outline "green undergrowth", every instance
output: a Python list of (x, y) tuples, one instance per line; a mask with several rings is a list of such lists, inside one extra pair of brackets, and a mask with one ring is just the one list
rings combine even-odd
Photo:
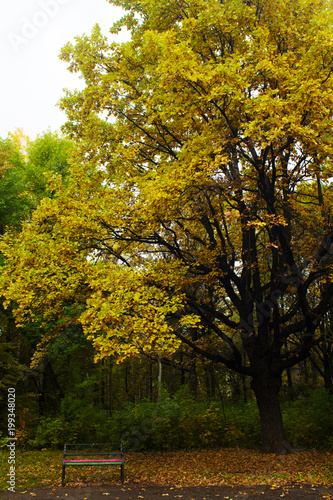
[[(181, 390), (172, 398), (165, 392), (158, 403), (144, 400), (135, 404), (128, 403), (108, 416), (101, 407), (88, 404), (82, 399), (71, 399), (69, 395), (64, 400), (59, 414), (40, 418), (33, 428), (29, 428), (28, 416), (25, 428), (20, 437), (19, 444), (27, 449), (61, 448), (65, 442), (123, 442), (126, 451), (147, 451), (154, 450), (163, 451), (237, 447), (252, 449), (260, 447), (260, 424), (258, 411), (255, 401), (243, 402), (201, 400), (197, 400), (186, 390)], [(326, 390), (314, 390), (307, 395), (292, 401), (282, 401), (282, 409), (284, 424), (289, 442), (297, 448), (333, 449), (333, 397)], [(4, 436), (2, 442), (5, 446), (6, 440)]]

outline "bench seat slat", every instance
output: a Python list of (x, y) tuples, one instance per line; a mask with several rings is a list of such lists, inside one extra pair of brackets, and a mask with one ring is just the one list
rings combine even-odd
[(64, 460), (64, 463), (68, 464), (73, 463), (85, 463), (89, 462), (100, 463), (122, 463), (122, 460), (120, 459), (83, 459), (84, 460), (80, 459), (76, 460)]
[(67, 466), (103, 466), (118, 465), (122, 465), (122, 462), (116, 463), (102, 463), (89, 462), (85, 463), (68, 463), (64, 465)]

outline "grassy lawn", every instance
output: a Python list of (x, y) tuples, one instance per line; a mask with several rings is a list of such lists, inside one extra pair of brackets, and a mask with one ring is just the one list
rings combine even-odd
[[(153, 483), (163, 485), (191, 486), (204, 485), (235, 485), (268, 484), (272, 486), (281, 486), (292, 483), (333, 485), (333, 452), (328, 452), (311, 450), (285, 456), (261, 454), (257, 451), (233, 449), (196, 450), (195, 451), (131, 453), (125, 453), (125, 482)], [(16, 488), (19, 490), (38, 487), (58, 487), (61, 483), (62, 450), (27, 451), (16, 449)], [(71, 486), (93, 484), (97, 485), (114, 483), (120, 485), (120, 469), (116, 467), (76, 467), (66, 469), (66, 485)], [(6, 476), (9, 471), (7, 450), (0, 450), (1, 476), (0, 489), (7, 489)]]

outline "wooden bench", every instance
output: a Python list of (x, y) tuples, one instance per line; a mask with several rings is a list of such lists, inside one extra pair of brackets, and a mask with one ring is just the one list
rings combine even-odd
[[(62, 486), (64, 486), (65, 476), (65, 468), (75, 466), (106, 466), (117, 465), (121, 467), (121, 480), (124, 485), (124, 456), (121, 443), (117, 444), (111, 443), (85, 443), (83, 444), (64, 444), (64, 450), (62, 468)], [(97, 452), (95, 450), (103, 450)]]

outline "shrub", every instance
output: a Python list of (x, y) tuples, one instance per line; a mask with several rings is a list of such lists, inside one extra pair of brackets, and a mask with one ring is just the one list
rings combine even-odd
[[(222, 407), (220, 402), (208, 400), (196, 401), (185, 387), (172, 398), (164, 391), (160, 401), (155, 403), (148, 400), (142, 400), (136, 404), (128, 403), (108, 417), (103, 409), (86, 400), (68, 396), (62, 401), (60, 415), (41, 418), (34, 437), (29, 443), (32, 447), (60, 447), (65, 442), (123, 442), (125, 450), (138, 451), (187, 449), (217, 447), (231, 447), (254, 448), (260, 446), (261, 440), (259, 415), (255, 401), (234, 403), (229, 401)], [(333, 447), (333, 424), (333, 397), (325, 390), (311, 391), (307, 397), (283, 403), (283, 417), (287, 436), (293, 446), (323, 448), (329, 449)]]
[(72, 396), (66, 396), (61, 403), (61, 410), (60, 415), (43, 417), (40, 418), (34, 438), (28, 441), (28, 445), (33, 448), (58, 447), (62, 447), (65, 442), (71, 443), (82, 442), (105, 441), (107, 434), (108, 420), (105, 411), (99, 406), (95, 406), (91, 403), (89, 404), (85, 401), (72, 399)]
[(329, 449), (333, 449), (333, 395), (323, 388), (310, 391), (307, 396), (294, 401), (288, 402), (283, 405), (283, 420), (287, 436), (293, 446), (298, 447)]
[(204, 447), (223, 447), (231, 446), (254, 447), (260, 444), (260, 429), (258, 412), (254, 403), (243, 404), (245, 403), (230, 404), (224, 411), (220, 403), (208, 400), (196, 401), (186, 388), (182, 388), (172, 399), (166, 393), (157, 404), (146, 399), (134, 405), (130, 404), (125, 405), (123, 409), (115, 412), (112, 416), (109, 430), (113, 440), (118, 441), (123, 441), (126, 449), (135, 451), (189, 449)]

